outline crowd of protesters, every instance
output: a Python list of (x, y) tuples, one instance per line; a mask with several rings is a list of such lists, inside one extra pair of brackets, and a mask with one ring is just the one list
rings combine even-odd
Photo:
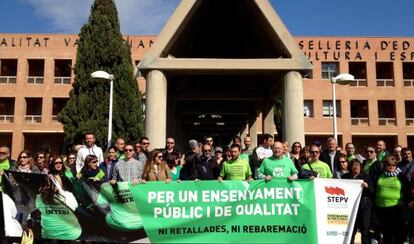
[(46, 152), (41, 151), (34, 154), (26, 150), (20, 152), (16, 161), (10, 159), (10, 149), (5, 146), (0, 147), (0, 171), (3, 176), (3, 170), (41, 174), (48, 174), (50, 179), (60, 188), (71, 191), (75, 181), (91, 182), (97, 187), (104, 182), (132, 182), (132, 184), (142, 184), (148, 181), (169, 181), (200, 180), (246, 180), (263, 179), (269, 182), (273, 178), (285, 178), (290, 181), (299, 179), (330, 178), (362, 180), (363, 189), (351, 244), (358, 229), (361, 234), (361, 242), (365, 244), (381, 240), (385, 243), (403, 243), (407, 240), (414, 244), (414, 163), (411, 149), (397, 145), (389, 152), (384, 141), (380, 139), (375, 145), (367, 146), (363, 152), (357, 152), (353, 143), (347, 143), (344, 149), (339, 148), (336, 141), (332, 136), (326, 140), (326, 148), (322, 148), (320, 141), (314, 141), (312, 145), (304, 146), (299, 142), (294, 142), (290, 148), (289, 142), (274, 141), (273, 135), (265, 134), (259, 147), (253, 148), (250, 136), (243, 138), (236, 136), (229, 147), (214, 146), (213, 137), (207, 135), (202, 143), (192, 140), (188, 142), (189, 150), (184, 154), (176, 149), (174, 137), (167, 138), (165, 148), (150, 150), (150, 140), (145, 136), (135, 143), (128, 143), (122, 138), (117, 139), (115, 144), (105, 152), (95, 144), (95, 135), (89, 132), (85, 136), (85, 145), (74, 146), (74, 151), (66, 156), (51, 156)]

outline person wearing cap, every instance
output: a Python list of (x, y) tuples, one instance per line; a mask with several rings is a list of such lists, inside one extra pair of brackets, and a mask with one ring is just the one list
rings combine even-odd
[(220, 147), (216, 147), (215, 150), (216, 154), (215, 155), (215, 159), (218, 164), (221, 165), (224, 159), (223, 154), (223, 149)]
[(223, 179), (228, 180), (249, 180), (249, 181), (253, 180), (252, 175), (251, 177), (252, 173), (249, 164), (247, 161), (240, 158), (241, 146), (237, 144), (232, 144), (229, 149), (231, 153), (231, 159), (224, 162), (222, 166), (220, 171), (220, 175), (218, 178), (219, 181), (222, 181)]
[(284, 157), (284, 145), (280, 142), (276, 141), (273, 145), (273, 156), (269, 157), (270, 158), (265, 159), (258, 170), (258, 178), (266, 179), (268, 181), (274, 178), (287, 178), (291, 181), (297, 179), (297, 175), (298, 171), (290, 157)]

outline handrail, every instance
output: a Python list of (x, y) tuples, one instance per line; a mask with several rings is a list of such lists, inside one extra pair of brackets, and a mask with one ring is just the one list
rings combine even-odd
[(0, 76), (0, 83), (11, 84), (15, 84), (16, 82), (17, 76)]
[(71, 84), (71, 77), (54, 77), (54, 83), (57, 84)]
[(0, 115), (0, 123), (14, 123), (14, 115)]
[(40, 115), (26, 115), (25, 118), (25, 122), (28, 123), (41, 123), (42, 119), (42, 116)]
[(397, 125), (397, 123), (396, 118), (378, 118), (379, 124), (380, 126), (389, 125)]
[(369, 118), (367, 117), (351, 117), (351, 124), (354, 125), (369, 125)]
[(28, 83), (31, 84), (43, 84), (44, 80), (44, 77), (42, 76), (29, 76), (27, 79)]
[(391, 87), (395, 86), (395, 84), (394, 79), (377, 79), (377, 86), (380, 87)]

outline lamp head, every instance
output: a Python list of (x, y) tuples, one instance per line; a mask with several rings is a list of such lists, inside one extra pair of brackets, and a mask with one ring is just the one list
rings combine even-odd
[(350, 74), (346, 73), (343, 73), (336, 76), (337, 77), (332, 77), (331, 82), (333, 83), (337, 83), (343, 85), (349, 84), (351, 82), (355, 80), (354, 76)]
[(103, 79), (112, 80), (114, 79), (114, 76), (113, 75), (108, 73), (104, 71), (96, 71), (91, 74), (92, 79), (93, 78), (99, 78)]

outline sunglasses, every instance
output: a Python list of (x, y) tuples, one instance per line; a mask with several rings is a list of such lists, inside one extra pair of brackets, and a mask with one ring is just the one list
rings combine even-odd
[(55, 164), (63, 164), (63, 162), (61, 161), (56, 161)]
[(375, 151), (367, 151), (367, 153), (375, 153)]
[(67, 158), (70, 160), (74, 160), (76, 158), (72, 157)]
[(156, 158), (162, 159), (163, 157), (163, 155), (157, 155)]
[(27, 156), (21, 156), (18, 158), (26, 159), (29, 157)]
[(151, 143), (147, 142), (143, 142), (142, 145), (149, 145)]
[(318, 151), (310, 151), (311, 154), (318, 154), (320, 152)]
[(206, 140), (206, 142), (213, 142), (213, 140)]
[(97, 163), (98, 161), (99, 160), (94, 160), (89, 163)]
[(44, 159), (46, 157), (42, 156), (38, 156), (38, 159)]
[(203, 152), (211, 152), (213, 150), (203, 150)]
[(338, 161), (341, 163), (346, 163), (348, 161), (340, 160), (342, 161)]

